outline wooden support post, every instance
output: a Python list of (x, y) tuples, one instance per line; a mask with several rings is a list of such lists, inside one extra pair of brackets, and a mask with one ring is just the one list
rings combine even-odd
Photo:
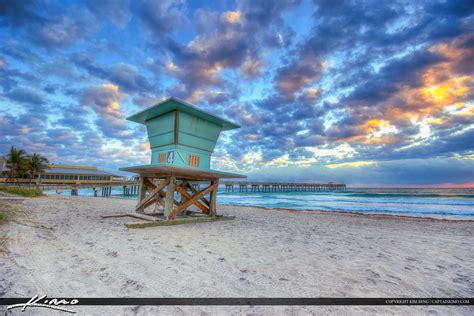
[(211, 186), (216, 186), (214, 187), (216, 188), (211, 191), (210, 192), (210, 197), (209, 212), (209, 216), (214, 217), (216, 216), (216, 205), (218, 186), (218, 180), (213, 180), (215, 181), (211, 181)]
[(169, 181), (168, 187), (166, 193), (165, 201), (164, 216), (168, 219), (170, 214), (173, 210), (174, 202), (175, 180), (175, 177), (171, 177)]
[[(145, 177), (141, 175), (139, 179), (139, 189), (138, 202), (139, 204), (145, 199), (146, 195), (146, 184)], [(136, 212), (140, 213), (144, 213), (144, 208), (142, 207), (138, 208), (136, 208)]]

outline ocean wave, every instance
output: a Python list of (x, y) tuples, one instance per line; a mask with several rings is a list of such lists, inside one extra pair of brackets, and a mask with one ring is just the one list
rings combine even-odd
[(378, 198), (404, 198), (408, 197), (423, 198), (457, 198), (474, 199), (474, 194), (454, 194), (432, 193), (364, 193), (360, 192), (348, 193), (344, 192), (343, 195), (348, 196), (366, 197), (371, 198), (369, 197)]
[(468, 210), (426, 209), (419, 209), (393, 208), (388, 209), (380, 208), (358, 208), (339, 206), (317, 205), (298, 205), (282, 202), (277, 202), (269, 204), (263, 203), (248, 203), (240, 201), (234, 201), (227, 203), (222, 203), (228, 205), (251, 206), (258, 206), (272, 208), (284, 208), (293, 209), (299, 211), (338, 211), (369, 214), (377, 213), (378, 214), (403, 214), (417, 216), (435, 215), (440, 216), (454, 216), (470, 218), (474, 218), (474, 210), (470, 211)]
[(335, 203), (339, 202), (344, 203), (371, 204), (389, 204), (412, 205), (428, 205), (465, 206), (474, 206), (474, 200), (467, 200), (443, 199), (435, 200), (429, 199), (425, 200), (419, 199), (372, 199), (374, 200), (366, 199), (359, 199), (350, 197), (346, 198), (338, 197), (319, 198), (310, 196), (298, 197), (300, 196), (289, 197), (285, 197), (275, 196), (274, 199), (284, 200), (286, 201), (315, 203), (328, 202)]
[(300, 191), (278, 192), (251, 192), (245, 193), (235, 192), (237, 193), (229, 192), (218, 192), (224, 196), (236, 196), (243, 197), (250, 196), (262, 198), (268, 198), (284, 196), (306, 196), (310, 195), (319, 196), (329, 196), (333, 197), (342, 196), (348, 196), (366, 198), (451, 198), (474, 199), (474, 193), (438, 193), (432, 192), (428, 193), (404, 192), (398, 192), (394, 193), (386, 192), (365, 192), (344, 190), (346, 191), (323, 191), (317, 192), (311, 191)]

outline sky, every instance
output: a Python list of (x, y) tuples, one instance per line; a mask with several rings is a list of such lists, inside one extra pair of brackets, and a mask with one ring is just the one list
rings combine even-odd
[(437, 1), (306, 1), (302, 0), (256, 1), (115, 0), (87, 1), (0, 1), (0, 154), (5, 154), (11, 146), (42, 154), (57, 164), (93, 165), (117, 173), (118, 168), (149, 163), (151, 154), (144, 126), (124, 120), (129, 116), (170, 96), (176, 97), (242, 125), (240, 129), (222, 133), (213, 155), (212, 169), (248, 174), (250, 180), (343, 182), (353, 186), (474, 186), (474, 2), (467, 0)]

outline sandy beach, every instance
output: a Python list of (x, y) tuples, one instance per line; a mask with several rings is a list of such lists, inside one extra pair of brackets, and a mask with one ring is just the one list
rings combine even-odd
[[(236, 219), (231, 221), (138, 229), (127, 229), (123, 223), (137, 221), (131, 218), (113, 218), (101, 219), (100, 215), (134, 211), (135, 200), (61, 196), (49, 196), (10, 202), (19, 210), (17, 219), (0, 227), (2, 236), (7, 237), (7, 252), (0, 252), (0, 297), (30, 297), (36, 294), (63, 297), (352, 297), (474, 297), (474, 223), (441, 221), (383, 216), (365, 216), (336, 213), (309, 213), (248, 207), (218, 206), (219, 214), (235, 215)], [(154, 312), (166, 314), (283, 314), (304, 315), (333, 313), (352, 314), (394, 314), (469, 315), (474, 311), (469, 307), (431, 306), (410, 307), (372, 306), (348, 307), (326, 306), (238, 307), (98, 307), (76, 306), (75, 310), (82, 314), (98, 315), (104, 312), (132, 315), (142, 315)]]

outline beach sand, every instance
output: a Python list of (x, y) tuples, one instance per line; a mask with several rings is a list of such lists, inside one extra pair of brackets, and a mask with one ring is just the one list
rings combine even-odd
[[(136, 200), (59, 196), (20, 200), (15, 207), (23, 212), (19, 219), (0, 226), (1, 234), (9, 238), (7, 253), (0, 253), (0, 297), (31, 297), (37, 294), (46, 294), (50, 297), (323, 297), (474, 297), (474, 222), (455, 222), (381, 216), (365, 216), (336, 213), (302, 213), (249, 207), (219, 206), (218, 213), (238, 217), (232, 221), (134, 229), (125, 228), (124, 223), (138, 221), (132, 218), (113, 218), (101, 219), (100, 215), (133, 211)], [(102, 307), (74, 306), (78, 314), (110, 314), (145, 315), (150, 313), (171, 314), (284, 314), (303, 315), (335, 313), (340, 314), (391, 314), (472, 315), (474, 308), (467, 306), (362, 306), (357, 307), (331, 306), (236, 306)]]

